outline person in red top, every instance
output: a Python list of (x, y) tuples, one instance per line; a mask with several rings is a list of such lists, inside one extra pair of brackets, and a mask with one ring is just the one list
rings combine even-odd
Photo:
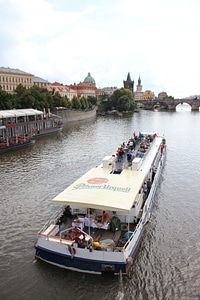
[(107, 212), (103, 211), (102, 218), (102, 223), (108, 223), (109, 219), (109, 216)]
[(161, 148), (161, 156), (164, 150), (165, 147), (162, 143)]

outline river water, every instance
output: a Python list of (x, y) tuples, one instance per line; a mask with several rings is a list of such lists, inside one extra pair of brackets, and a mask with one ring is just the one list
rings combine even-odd
[[(0, 156), (0, 266), (0, 299), (8, 300), (63, 299), (71, 300), (78, 299), (112, 299), (116, 300), (133, 299), (164, 299), (177, 300), (200, 299), (200, 180), (200, 112), (194, 112), (182, 110), (174, 112), (163, 112), (143, 111), (120, 118), (112, 117), (98, 117), (91, 120), (69, 125), (60, 134), (47, 137), (39, 138), (33, 147), (14, 152), (7, 153)], [(147, 227), (133, 267), (129, 277), (107, 277), (86, 275), (61, 269), (35, 260), (34, 256), (35, 252), (34, 245), (38, 231), (56, 209), (51, 203), (51, 199), (81, 175), (91, 168), (99, 164), (104, 156), (112, 154), (119, 145), (130, 138), (134, 131), (154, 131), (165, 135), (168, 145), (166, 162), (160, 185), (156, 195), (151, 219)]]

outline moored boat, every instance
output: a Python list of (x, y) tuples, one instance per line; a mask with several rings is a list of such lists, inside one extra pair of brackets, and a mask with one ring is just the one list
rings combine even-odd
[(44, 114), (44, 112), (33, 109), (14, 109), (10, 110), (0, 110), (0, 153), (25, 147), (33, 144), (34, 142), (33, 137), (42, 135), (49, 134), (62, 130), (62, 122), (60, 117), (49, 112)]
[(110, 272), (116, 275), (120, 274), (127, 275), (134, 262), (134, 258), (142, 237), (145, 227), (149, 220), (151, 213), (154, 196), (157, 188), (166, 157), (166, 142), (164, 138), (154, 133), (144, 132), (136, 136), (119, 146), (114, 154), (104, 157), (101, 164), (97, 167), (93, 168), (73, 183), (62, 192), (52, 199), (53, 203), (60, 205), (60, 209), (52, 216), (38, 233), (38, 237), (35, 245), (36, 251), (35, 256), (39, 259), (54, 265), (71, 270), (85, 273), (98, 274), (102, 274), (105, 272)]
[(20, 135), (18, 138), (14, 138), (14, 137), (7, 142), (6, 141), (0, 142), (0, 153), (4, 153), (7, 152), (21, 149), (26, 147), (31, 146), (35, 143), (35, 140), (32, 139), (27, 135), (22, 138)]
[(62, 131), (63, 125), (62, 118), (59, 116), (50, 112), (50, 110), (46, 113), (44, 109), (44, 112), (40, 112), (40, 117), (32, 128), (32, 132), (34, 137), (42, 136), (51, 134), (56, 133)]

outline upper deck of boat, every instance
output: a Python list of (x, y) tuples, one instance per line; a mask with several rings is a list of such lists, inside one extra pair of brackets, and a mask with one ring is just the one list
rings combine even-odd
[[(141, 134), (141, 137), (137, 137), (129, 140), (127, 143), (123, 143), (117, 150), (116, 153), (109, 157), (109, 156), (104, 158), (103, 163), (99, 166), (105, 168), (112, 168), (112, 172), (116, 174), (122, 173), (120, 172), (125, 169), (130, 170), (134, 170), (147, 172), (150, 168), (152, 164), (155, 157), (155, 153), (158, 151), (160, 146), (163, 141), (163, 137), (160, 137), (155, 134), (154, 135), (146, 133), (147, 134)], [(134, 141), (134, 145), (130, 147), (130, 141)], [(147, 158), (148, 155), (148, 160)]]
[[(70, 205), (73, 207), (81, 207), (85, 209), (92, 207), (94, 209), (100, 210), (121, 211), (128, 213), (136, 200), (137, 202), (138, 194), (147, 178), (150, 169), (154, 162), (155, 155), (163, 138), (150, 137), (150, 141), (145, 137), (134, 146), (129, 150), (127, 146), (123, 148), (117, 149), (121, 152), (113, 156), (109, 156), (105, 158), (100, 166), (96, 168), (93, 168), (83, 175), (69, 186), (62, 192), (55, 197), (52, 201), (57, 204), (66, 205)], [(131, 156), (129, 159), (129, 151)]]

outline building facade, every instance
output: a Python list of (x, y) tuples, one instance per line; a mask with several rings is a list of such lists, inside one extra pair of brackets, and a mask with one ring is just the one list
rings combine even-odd
[(46, 80), (36, 76), (34, 76), (34, 85), (35, 85), (41, 88), (46, 88), (47, 85), (51, 83)]
[(90, 96), (93, 97), (97, 97), (104, 94), (104, 92), (100, 89), (97, 88), (96, 85), (94, 78), (91, 76), (90, 71), (86, 77), (85, 77), (84, 81), (79, 83), (79, 84), (68, 85), (69, 88), (75, 91), (76, 91), (78, 99), (79, 98), (81, 98), (83, 96), (87, 98)]
[(27, 88), (27, 89), (33, 86), (34, 84), (34, 75), (27, 73), (18, 69), (8, 68), (0, 67), (0, 85), (4, 91), (8, 92), (9, 93), (13, 93), (14, 91), (17, 87), (20, 84)]
[(119, 88), (116, 87), (106, 87), (101, 90), (105, 93), (103, 94), (107, 95), (109, 97)]
[(45, 89), (46, 88), (49, 91), (53, 93), (58, 92), (62, 97), (66, 97), (71, 101), (74, 96), (77, 97), (77, 92), (75, 90), (71, 89), (67, 86), (64, 85), (57, 82), (54, 83), (46, 85)]
[(155, 98), (155, 97), (154, 93), (149, 90), (146, 90), (143, 96), (144, 96), (144, 100), (154, 100)]
[(158, 100), (163, 100), (164, 98), (168, 98), (168, 96), (166, 92), (160, 92), (158, 95)]

